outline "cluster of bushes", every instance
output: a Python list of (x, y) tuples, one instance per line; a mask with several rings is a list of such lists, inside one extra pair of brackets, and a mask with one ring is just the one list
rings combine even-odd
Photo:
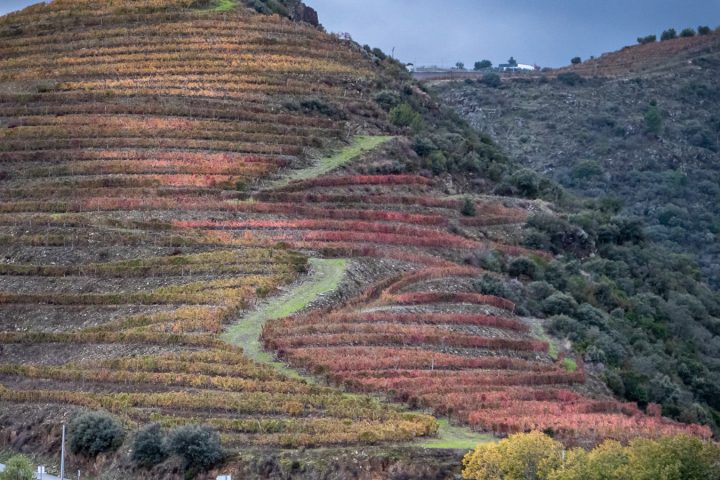
[(619, 205), (607, 202), (576, 214), (567, 220), (545, 215), (535, 215), (527, 221), (525, 244), (530, 247), (548, 250), (560, 256), (552, 262), (524, 259), (522, 264), (506, 266), (505, 270), (514, 276), (523, 276), (531, 281), (524, 292), (513, 297), (527, 313), (547, 318), (549, 330), (556, 336), (570, 339), (588, 362), (604, 365), (607, 384), (619, 395), (644, 405), (650, 402), (662, 404), (664, 414), (683, 421), (704, 423), (716, 428), (720, 421), (720, 371), (704, 359), (720, 357), (720, 296), (702, 283), (698, 267), (689, 256), (671, 253), (646, 240), (642, 222), (636, 219), (616, 215)]
[(221, 464), (227, 456), (220, 443), (219, 435), (213, 430), (205, 426), (190, 425), (178, 427), (168, 433), (163, 432), (159, 424), (152, 424), (147, 426), (136, 435), (132, 447), (131, 458), (136, 465), (143, 468), (150, 468), (164, 461), (172, 454), (180, 456), (184, 461), (186, 470), (193, 470), (206, 471)]
[(298, 101), (290, 101), (285, 103), (284, 106), (288, 111), (300, 112), (308, 114), (317, 114), (324, 115), (328, 117), (340, 120), (347, 120), (347, 114), (339, 107), (318, 98), (311, 98)]
[[(718, 293), (705, 285), (720, 289), (720, 217), (716, 208), (720, 199), (720, 174), (713, 162), (713, 152), (720, 151), (720, 115), (716, 114), (720, 92), (712, 79), (720, 64), (704, 53), (692, 61), (703, 68), (662, 80), (642, 77), (628, 83), (635, 108), (626, 108), (624, 94), (592, 78), (583, 79), (574, 73), (558, 78), (557, 83), (606, 86), (606, 100), (564, 118), (553, 118), (556, 112), (547, 105), (535, 116), (522, 109), (523, 102), (534, 103), (535, 88), (524, 93), (520, 83), (510, 83), (503, 92), (473, 92), (483, 104), (497, 100), (507, 102), (504, 111), (518, 105), (525, 121), (546, 122), (552, 145), (570, 145), (564, 156), (558, 155), (554, 177), (569, 189), (558, 203), (572, 213), (562, 220), (539, 215), (530, 219), (525, 234), (525, 246), (554, 252), (556, 261), (533, 258), (512, 262), (485, 251), (468, 257), (469, 262), (509, 274), (525, 282), (505, 282), (509, 293), (489, 280), (478, 286), (484, 293), (496, 292), (513, 300), (528, 313), (542, 317), (557, 336), (569, 338), (589, 363), (593, 362), (615, 392), (632, 401), (661, 403), (665, 414), (684, 421), (700, 421), (716, 428), (720, 421), (720, 357)], [(535, 197), (541, 177), (517, 171), (504, 177), (496, 193)], [(533, 143), (533, 149), (518, 148), (526, 160), (556, 154)], [(496, 123), (500, 130), (514, 124), (519, 116), (507, 114), (505, 120)], [(598, 198), (585, 201), (573, 196), (572, 191)], [(647, 150), (652, 141), (658, 153), (648, 158)], [(545, 130), (530, 129), (528, 135), (542, 136)], [(677, 158), (694, 159), (680, 168)], [(621, 200), (603, 197), (609, 189)], [(698, 253), (698, 258), (685, 257), (677, 252)], [(661, 134), (663, 143), (654, 141)]]
[(561, 187), (551, 180), (546, 177), (540, 175), (529, 169), (520, 169), (507, 176), (496, 187), (494, 193), (500, 195), (521, 197), (531, 199), (535, 199), (540, 198), (552, 201), (557, 201), (563, 198), (564, 193)]
[(268, 15), (277, 14), (285, 17), (289, 17), (290, 13), (287, 7), (282, 0), (246, 0), (246, 4), (251, 8), (260, 13)]
[(384, 61), (388, 59), (388, 56), (379, 48), (373, 48), (366, 44), (366, 45), (362, 46), (366, 53), (373, 55), (378, 61)]
[(73, 453), (84, 455), (90, 457), (94, 457), (101, 453), (117, 450), (123, 442), (125, 435), (123, 427), (116, 419), (108, 414), (101, 412), (88, 412), (75, 416), (69, 426), (70, 438), (70, 448)]
[[(192, 471), (203, 471), (208, 470), (222, 463), (226, 455), (221, 446), (219, 435), (209, 427), (193, 425), (181, 426), (166, 434), (158, 424), (151, 424), (136, 434), (132, 442), (131, 461), (140, 468), (150, 468), (161, 463), (174, 454), (184, 459), (186, 469)], [(125, 432), (121, 424), (112, 416), (103, 412), (87, 412), (75, 416), (69, 426), (70, 448), (73, 453), (90, 457), (94, 457), (100, 454), (117, 450), (125, 439)]]
[(584, 78), (576, 72), (565, 72), (558, 74), (557, 79), (560, 83), (570, 86), (574, 86), (582, 84), (584, 82)]
[(688, 255), (673, 254), (646, 240), (643, 223), (637, 219), (618, 215), (618, 202), (606, 201), (564, 219), (551, 215), (537, 214), (528, 220), (525, 231), (525, 246), (550, 251), (557, 256), (551, 261), (541, 258), (507, 258), (489, 251), (477, 252), (466, 258), (467, 262), (523, 281), (503, 281), (489, 275), (475, 281), (475, 292), (507, 298), (515, 303), (518, 314), (545, 318), (548, 331), (556, 337), (568, 339), (588, 363), (593, 363), (602, 372), (609, 387), (619, 396), (638, 403), (644, 408), (650, 403), (660, 403), (664, 415), (686, 422), (706, 424), (717, 430), (720, 420), (720, 370), (707, 360), (720, 358), (720, 296), (703, 284), (697, 267)]
[[(660, 39), (663, 41), (671, 40), (680, 37), (693, 37), (697, 35), (709, 35), (712, 33), (712, 29), (708, 26), (699, 26), (696, 30), (692, 28), (684, 28), (679, 34), (673, 27), (662, 32)], [(656, 43), (657, 39), (657, 35), (649, 35), (642, 37), (638, 37), (637, 41), (640, 44)]]
[(489, 137), (477, 134), (453, 112), (437, 104), (423, 95), (410, 84), (406, 83), (398, 89), (381, 91), (375, 97), (375, 102), (388, 113), (388, 120), (397, 127), (408, 129), (414, 134), (413, 149), (417, 155), (417, 159), (408, 159), (403, 171), (426, 171), (431, 174), (438, 175), (446, 173), (457, 174), (476, 174), (495, 180), (502, 178), (508, 169), (507, 159)]
[(720, 446), (711, 442), (704, 442), (694, 437), (680, 435), (653, 440), (649, 439), (638, 439), (625, 446), (615, 441), (609, 440), (589, 451), (579, 448), (566, 451), (564, 446), (547, 435), (539, 432), (513, 435), (499, 442), (482, 444), (466, 455), (463, 461), (463, 478), (471, 480), (575, 480), (655, 480), (659, 479), (688, 480), (711, 480), (720, 478)]

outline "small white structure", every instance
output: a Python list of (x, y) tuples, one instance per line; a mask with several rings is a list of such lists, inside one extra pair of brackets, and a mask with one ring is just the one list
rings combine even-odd
[(532, 65), (522, 64), (518, 64), (517, 67), (518, 70), (525, 71), (535, 71), (536, 69), (536, 67)]

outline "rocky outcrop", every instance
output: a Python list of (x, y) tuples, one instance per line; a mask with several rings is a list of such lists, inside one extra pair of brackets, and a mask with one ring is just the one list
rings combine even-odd
[(291, 1), (288, 2), (288, 6), (293, 20), (299, 22), (303, 22), (317, 27), (320, 26), (318, 12), (314, 9), (306, 5), (301, 1)]

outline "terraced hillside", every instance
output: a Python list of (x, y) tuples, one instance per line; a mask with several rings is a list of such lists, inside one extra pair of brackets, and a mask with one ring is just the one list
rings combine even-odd
[[(331, 383), (362, 392), (383, 392), (416, 408), (431, 408), (434, 412), (484, 431), (503, 434), (544, 428), (570, 444), (591, 444), (603, 438), (627, 439), (686, 430), (708, 436), (706, 427), (683, 426), (643, 414), (634, 404), (622, 404), (606, 395), (592, 394), (580, 359), (565, 358), (544, 337), (539, 319), (518, 317), (513, 301), (480, 291), (477, 280), (491, 278), (507, 281), (503, 276), (471, 265), (473, 253), (494, 251), (509, 259), (525, 255), (547, 260), (548, 254), (494, 241), (521, 225), (532, 204), (506, 206), (497, 198), (479, 198), (476, 204), (477, 217), (465, 217), (460, 213), (463, 201), (445, 197), (425, 178), (408, 176), (377, 177), (334, 175), (313, 181), (292, 183), (284, 190), (303, 190), (302, 202), (320, 206), (334, 217), (349, 215), (364, 204), (366, 213), (380, 220), (395, 218), (394, 226), (379, 222), (294, 221), (297, 234), (277, 236), (295, 247), (332, 251), (337, 247), (344, 256), (379, 256), (403, 261), (391, 273), (334, 307), (271, 322), (263, 333), (265, 345), (296, 366), (327, 377)], [(240, 234), (252, 225), (245, 221), (202, 226), (228, 228)], [(275, 200), (284, 200), (286, 194), (273, 193)], [(289, 228), (285, 222), (267, 228)], [(328, 243), (352, 241), (349, 245)]]
[[(696, 418), (718, 426), (720, 406), (720, 336), (720, 256), (718, 203), (720, 199), (720, 142), (720, 97), (717, 80), (720, 69), (720, 33), (629, 47), (540, 78), (510, 80), (497, 89), (481, 83), (451, 83), (437, 86), (436, 93), (476, 128), (493, 138), (522, 165), (523, 195), (538, 195), (537, 189), (527, 188), (536, 174), (552, 178), (567, 190), (564, 202), (570, 212), (564, 225), (538, 217), (529, 221), (525, 244), (551, 246), (557, 253), (573, 242), (573, 229), (581, 229), (591, 238), (592, 249), (571, 253), (580, 263), (566, 270), (572, 278), (574, 298), (616, 312), (610, 326), (599, 326), (610, 338), (592, 332), (598, 326), (593, 318), (577, 316), (581, 323), (559, 328), (590, 360), (594, 358), (612, 371), (605, 376), (616, 392), (630, 399), (661, 403), (666, 414), (685, 419)], [(615, 235), (635, 224), (634, 240)], [(498, 191), (519, 191), (518, 186), (506, 183)], [(704, 307), (691, 314), (687, 301)]]
[(646, 76), (667, 73), (668, 68), (682, 69), (685, 64), (705, 55), (717, 53), (718, 45), (720, 41), (720, 33), (716, 32), (708, 34), (689, 37), (680, 37), (675, 39), (630, 46), (625, 47), (618, 51), (605, 53), (599, 57), (588, 60), (579, 64), (559, 69), (553, 73), (572, 72), (589, 77), (595, 76), (628, 78), (637, 75)]
[[(476, 281), (485, 276), (505, 278), (473, 266), (485, 255), (507, 264), (519, 256), (546, 262), (551, 254), (518, 247), (519, 230), (531, 212), (548, 210), (544, 203), (490, 196), (451, 196), (446, 182), (418, 169), (410, 129), (420, 121), (390, 123), (382, 99), (395, 96), (426, 105), (446, 122), (432, 100), (396, 70), (398, 66), (315, 28), (222, 2), (222, 9), (188, 0), (96, 1), (60, 0), (0, 18), (0, 241), (3, 261), (0, 265), (0, 442), (11, 447), (48, 451), (57, 445), (58, 423), (82, 408), (108, 410), (121, 418), (129, 430), (154, 421), (164, 426), (205, 422), (221, 432), (224, 445), (232, 449), (400, 444), (436, 434), (438, 426), (430, 412), (497, 435), (539, 427), (570, 443), (591, 444), (606, 437), (623, 439), (683, 430), (708, 437), (708, 428), (675, 423), (614, 400), (567, 351), (550, 345), (538, 320), (520, 316), (511, 300), (479, 291)], [(262, 337), (267, 348), (295, 366), (354, 392), (378, 394), (422, 411), (417, 414), (370, 396), (352, 395), (297, 379), (244, 355), (242, 349), (224, 342), (221, 334), (292, 284), (303, 283), (309, 257), (348, 258), (348, 275), (337, 290), (296, 315), (267, 323)], [(485, 141), (473, 157), (480, 171), (500, 155)]]
[[(231, 200), (242, 190), (285, 169), (303, 166), (306, 151), (337, 143), (345, 136), (348, 124), (335, 116), (314, 112), (314, 106), (338, 105), (372, 125), (377, 108), (361, 96), (374, 76), (371, 63), (356, 51), (311, 27), (240, 10), (220, 13), (188, 8), (193, 2), (116, 2), (105, 7), (102, 2), (58, 1), (1, 19), (0, 144), (2, 251), (0, 393), (5, 444), (13, 442), (18, 427), (40, 421), (31, 438), (23, 437), (16, 447), (40, 439), (45, 429), (57, 432), (57, 422), (71, 406), (110, 410), (134, 426), (156, 421), (166, 426), (203, 421), (219, 429), (227, 445), (313, 446), (363, 444), (370, 431), (373, 441), (405, 441), (436, 430), (432, 417), (402, 413), (367, 398), (352, 397), (286, 377), (243, 356), (242, 350), (223, 343), (218, 335), (244, 311), (298, 278), (306, 269), (306, 258), (271, 239), (186, 228), (186, 224), (205, 222), (216, 217), (241, 218), (245, 211), (277, 215), (289, 206)], [(26, 405), (44, 406), (41, 413), (27, 411)]]

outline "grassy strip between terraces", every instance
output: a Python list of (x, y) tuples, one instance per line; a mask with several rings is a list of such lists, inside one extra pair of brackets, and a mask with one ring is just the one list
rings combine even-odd
[(227, 331), (223, 338), (228, 342), (242, 347), (245, 354), (254, 360), (264, 363), (271, 364), (289, 376), (297, 378), (300, 376), (296, 371), (288, 368), (283, 363), (273, 361), (271, 355), (263, 350), (260, 341), (260, 337), (263, 327), (268, 320), (281, 318), (289, 316), (305, 308), (315, 299), (336, 289), (342, 280), (345, 274), (347, 263), (346, 259), (310, 259), (311, 270), (310, 279), (298, 285), (284, 295), (272, 300), (261, 309), (245, 317), (239, 321)]
[(352, 144), (342, 149), (337, 153), (321, 158), (313, 165), (309, 167), (295, 171), (273, 183), (270, 187), (275, 188), (284, 186), (294, 181), (306, 180), (312, 178), (316, 178), (350, 162), (360, 156), (386, 143), (395, 138), (391, 136), (359, 136), (354, 138)]
[(237, 1), (235, 0), (220, 0), (217, 4), (214, 9), (214, 11), (219, 12), (225, 12), (233, 10), (237, 5)]
[[(271, 301), (261, 309), (245, 317), (228, 330), (223, 339), (242, 348), (245, 355), (256, 361), (271, 365), (287, 376), (295, 378), (303, 378), (313, 383), (313, 379), (305, 376), (281, 362), (275, 361), (269, 353), (263, 350), (259, 340), (263, 326), (267, 321), (287, 317), (304, 309), (317, 298), (336, 290), (343, 279), (347, 268), (347, 259), (319, 259), (315, 258), (309, 260), (312, 269), (309, 279), (278, 298)], [(481, 443), (494, 441), (493, 435), (479, 434), (465, 427), (453, 426), (445, 419), (439, 421), (439, 436), (419, 445), (425, 448), (448, 449), (470, 449)]]
[(475, 432), (466, 427), (457, 426), (451, 425), (447, 419), (438, 420), (439, 426), (438, 437), (421, 443), (420, 446), (431, 449), (452, 449), (463, 450), (472, 449), (481, 444), (498, 441), (495, 437), (489, 434), (483, 434)]

